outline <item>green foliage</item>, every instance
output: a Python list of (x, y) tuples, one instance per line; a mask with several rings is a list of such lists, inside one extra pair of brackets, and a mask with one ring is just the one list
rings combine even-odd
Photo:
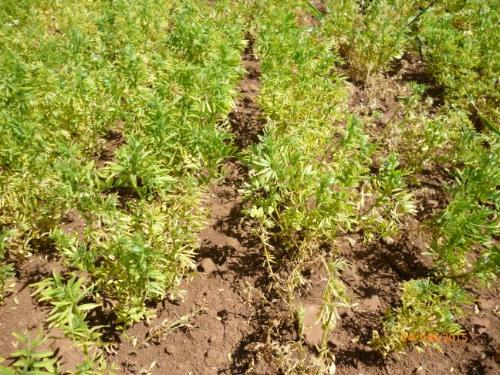
[(456, 182), (450, 189), (451, 199), (449, 205), (433, 222), (435, 233), (430, 249), (436, 260), (436, 271), (439, 276), (452, 278), (461, 283), (478, 280), (484, 282), (495, 280), (500, 269), (500, 264), (496, 239), (499, 233), (498, 216), (499, 203), (498, 186), (500, 181), (499, 166), (498, 133), (496, 126), (499, 117), (497, 108), (498, 96), (497, 82), (498, 70), (498, 53), (495, 47), (498, 43), (498, 15), (496, 3), (491, 1), (466, 1), (452, 2), (444, 1), (422, 17), (418, 24), (420, 46), (429, 68), (436, 79), (445, 88), (445, 98), (449, 104), (462, 112), (462, 118), (468, 115), (483, 134), (473, 130), (470, 122), (462, 119), (462, 127), (451, 159), (460, 166), (453, 172)]
[(58, 251), (72, 265), (90, 274), (95, 281), (96, 288), (105, 298), (113, 301), (112, 307), (118, 318), (118, 322), (124, 325), (131, 324), (150, 314), (145, 302), (164, 298), (167, 293), (174, 293), (182, 275), (193, 267), (193, 254), (198, 245), (198, 239), (196, 235), (205, 225), (205, 214), (199, 209), (200, 193), (196, 186), (186, 187), (186, 191), (173, 195), (167, 195), (162, 202), (140, 200), (129, 204), (129, 209), (135, 213), (132, 217), (120, 210), (93, 211), (93, 221), (98, 223), (103, 229), (87, 228), (85, 235), (92, 241), (82, 243), (77, 237), (68, 235), (59, 230), (52, 233), (51, 237), (54, 241)]
[(139, 139), (133, 138), (123, 147), (118, 150), (116, 157), (117, 161), (108, 167), (106, 185), (115, 188), (130, 188), (134, 190), (140, 198), (144, 197), (149, 193), (160, 190), (165, 193), (171, 190), (171, 186), (176, 182), (176, 179), (168, 175), (168, 171), (157, 163), (158, 158), (153, 155), (151, 151), (145, 150), (145, 146)]
[[(3, 38), (0, 74), (2, 85), (0, 116), (3, 136), (0, 145), (0, 164), (5, 172), (0, 175), (2, 224), (17, 231), (11, 244), (13, 253), (27, 253), (34, 242), (56, 227), (67, 209), (101, 199), (99, 194), (110, 187), (131, 187), (141, 196), (181, 184), (175, 177), (187, 175), (215, 174), (222, 160), (232, 152), (227, 131), (218, 123), (233, 106), (234, 86), (241, 72), (239, 57), (242, 46), (241, 25), (232, 16), (196, 2), (174, 2), (165, 5), (152, 1), (89, 2), (84, 0), (70, 4), (56, 3), (18, 7), (3, 3), (0, 12), (8, 22), (2, 22), (1, 34)], [(103, 177), (107, 183), (100, 184), (94, 156), (101, 153), (106, 136), (110, 132), (121, 132), (129, 142), (116, 153), (117, 159), (106, 170)], [(177, 49), (171, 47), (175, 35), (181, 45)], [(32, 18), (30, 23), (13, 22), (25, 17)], [(203, 56), (196, 56), (197, 46), (203, 46)], [(193, 33), (187, 25), (196, 25), (200, 32)], [(39, 35), (36, 43), (30, 35)], [(227, 18), (233, 21), (228, 28)], [(191, 43), (181, 41), (191, 38)]]
[(328, 15), (326, 17), (327, 31), (332, 37), (335, 46), (348, 65), (349, 73), (354, 80), (365, 81), (370, 75), (375, 74), (387, 68), (393, 59), (401, 57), (408, 42), (408, 25), (418, 13), (418, 5), (423, 1), (387, 0), (361, 1), (350, 0), (335, 0), (327, 2)]
[[(402, 218), (409, 214), (414, 214), (416, 211), (412, 198), (412, 194), (406, 190), (405, 178), (409, 172), (399, 168), (398, 156), (392, 152), (383, 163), (379, 173), (373, 177), (368, 185), (362, 192), (362, 205), (364, 212), (359, 220), (359, 226), (363, 229), (366, 240), (372, 240), (376, 234), (383, 238), (391, 238), (398, 233), (398, 224)], [(369, 197), (371, 202), (368, 206), (364, 201), (365, 197)]]
[(256, 44), (257, 54), (261, 56), (262, 78), (262, 88), (259, 103), (269, 119), (260, 143), (252, 147), (246, 158), (250, 171), (250, 180), (245, 192), (252, 200), (253, 206), (248, 213), (260, 222), (260, 237), (270, 249), (276, 242), (302, 256), (322, 243), (333, 240), (339, 232), (354, 229), (357, 224), (358, 209), (356, 189), (366, 177), (372, 149), (360, 123), (355, 117), (348, 117), (344, 128), (338, 125), (343, 115), (333, 103), (340, 103), (346, 96), (341, 79), (331, 75), (330, 68), (337, 58), (330, 51), (328, 42), (319, 32), (311, 32), (298, 26), (292, 6), (270, 3), (260, 16), (260, 28)]
[(79, 364), (76, 367), (70, 374), (77, 375), (110, 375), (114, 374), (113, 369), (113, 365), (108, 365), (101, 350), (91, 355), (86, 355), (85, 359)]
[(382, 336), (375, 330), (370, 344), (385, 355), (390, 352), (395, 350), (399, 351), (403, 349), (410, 343), (427, 345), (433, 342), (434, 335), (449, 335), (458, 336), (463, 334), (462, 328), (455, 320), (463, 315), (462, 305), (471, 303), (471, 297), (456, 284), (450, 281), (446, 281), (436, 284), (427, 279), (407, 281), (402, 285), (401, 307), (389, 312), (384, 319)]
[(500, 42), (498, 4), (495, 0), (470, 0), (450, 1), (441, 1), (429, 12), (422, 16), (418, 23), (417, 33), (418, 43), (430, 70), (437, 80), (445, 89), (447, 98), (470, 110), (474, 109), (471, 104), (477, 108), (479, 115), (489, 119), (496, 128), (499, 120), (498, 105), (499, 96), (498, 85), (498, 78), (500, 55), (497, 47)]
[[(60, 308), (54, 307), (51, 323), (60, 326), (74, 339), (96, 341), (99, 333), (85, 324), (86, 311), (80, 311), (81, 297), (97, 301), (113, 301), (110, 308), (124, 327), (148, 315), (147, 302), (162, 299), (168, 293), (174, 293), (183, 274), (191, 268), (193, 253), (198, 247), (197, 234), (206, 221), (201, 199), (210, 180), (220, 174), (220, 164), (235, 151), (224, 119), (233, 106), (234, 88), (242, 73), (240, 56), (244, 45), (242, 20), (228, 9), (226, 0), (215, 5), (197, 1), (171, 1), (167, 2), (123, 0), (113, 2), (80, 0), (75, 2), (24, 2), (18, 6), (9, 1), (0, 3), (0, 38), (5, 41), (0, 47), (0, 129), (4, 136), (0, 140), (0, 224), (2, 232), (9, 233), (8, 241), (2, 241), (2, 255), (6, 250), (11, 258), (28, 256), (47, 243), (53, 244), (63, 263), (84, 273), (92, 287), (85, 287), (80, 279), (63, 280), (55, 276), (38, 284), (37, 295)], [(68, 212), (77, 212), (85, 225), (82, 233), (68, 232), (64, 228)], [(2, 285), (11, 268), (1, 265), (0, 279)]]
[(14, 268), (13, 264), (7, 263), (5, 261), (6, 248), (6, 244), (8, 240), (8, 233), (4, 232), (0, 232), (0, 304), (3, 300), (6, 289), (6, 282), (14, 276)]
[(77, 342), (83, 344), (85, 349), (91, 343), (99, 342), (100, 336), (99, 329), (102, 327), (89, 327), (86, 318), (90, 311), (91, 311), (102, 305), (97, 303), (87, 302), (93, 291), (93, 286), (84, 287), (84, 281), (75, 275), (72, 275), (68, 280), (64, 280), (59, 274), (54, 273), (51, 278), (47, 278), (32, 285), (35, 290), (32, 295), (37, 296), (39, 302), (46, 302), (53, 306), (48, 318), (49, 327), (58, 327), (62, 329), (66, 335)]
[(430, 250), (435, 257), (438, 274), (465, 282), (476, 279), (487, 282), (495, 279), (500, 271), (500, 259), (498, 246), (495, 240), (500, 233), (498, 217), (498, 213), (500, 206), (500, 195), (498, 189), (500, 182), (500, 154), (497, 139), (491, 139), (489, 149), (483, 148), (481, 138), (473, 133), (463, 139), (462, 158), (466, 164), (464, 168), (456, 172), (456, 184), (451, 188), (452, 199), (448, 206), (435, 220), (435, 236)]
[(254, 205), (249, 214), (256, 217), (262, 225), (263, 232), (278, 238), (291, 249), (310, 246), (333, 238), (340, 230), (352, 228), (357, 210), (354, 201), (354, 189), (366, 168), (362, 163), (367, 161), (362, 153), (357, 153), (361, 160), (358, 165), (350, 159), (351, 163), (347, 163), (349, 156), (354, 156), (358, 150), (365, 151), (360, 124), (353, 119), (340, 143), (347, 145), (334, 155), (344, 161), (336, 165), (328, 165), (325, 161), (319, 160), (317, 154), (307, 155), (299, 137), (275, 137), (273, 133), (268, 133), (262, 143), (255, 147), (251, 167), (250, 192), (259, 192), (258, 196), (252, 195)]
[(127, 323), (140, 320), (147, 312), (145, 302), (149, 300), (158, 300), (165, 296), (166, 289), (170, 286), (167, 282), (167, 276), (164, 270), (167, 266), (167, 260), (162, 252), (149, 246), (141, 236), (137, 235), (131, 238), (120, 237), (110, 242), (107, 248), (103, 249), (104, 256), (99, 267), (95, 272), (97, 277), (101, 280), (102, 288), (107, 295), (117, 299), (119, 305), (117, 309), (118, 321)]
[[(346, 97), (343, 79), (331, 74), (331, 67), (338, 59), (331, 51), (329, 38), (323, 36), (329, 32), (329, 25), (325, 17), (322, 24), (313, 30), (298, 25), (293, 5), (268, 2), (259, 15), (259, 28), (256, 43), (256, 52), (261, 59), (262, 87), (258, 101), (269, 120), (260, 142), (249, 150), (245, 159), (250, 168), (250, 180), (244, 191), (254, 204), (247, 212), (260, 223), (259, 234), (267, 249), (268, 260), (275, 261), (272, 249), (276, 244), (288, 250), (292, 258), (301, 258), (320, 245), (333, 242), (339, 233), (358, 230), (363, 230), (368, 241), (377, 236), (389, 237), (397, 232), (399, 221), (403, 216), (414, 212), (411, 196), (405, 189), (405, 171), (399, 168), (396, 155), (391, 155), (378, 175), (370, 176), (370, 166), (375, 147), (370, 141), (360, 120), (343, 112), (342, 103)], [(376, 203), (368, 208), (365, 200), (371, 196)]]
[[(384, 323), (384, 337), (374, 333), (373, 345), (384, 353), (405, 348), (409, 334), (424, 340), (429, 333), (461, 334), (455, 321), (468, 297), (458, 286), (474, 280), (494, 281), (500, 269), (498, 217), (500, 174), (498, 139), (498, 14), (494, 0), (370, 0), (333, 0), (324, 2), (326, 13), (319, 12), (309, 1), (275, 0), (233, 2), (128, 0), (53, 2), (3, 0), (0, 4), (0, 251), (0, 301), (5, 293), (6, 281), (15, 274), (11, 263), (50, 246), (66, 267), (75, 271), (64, 278), (57, 274), (35, 284), (37, 299), (52, 306), (48, 321), (91, 352), (91, 344), (101, 345), (101, 327), (90, 327), (88, 318), (98, 308), (115, 317), (121, 330), (153, 314), (148, 305), (176, 292), (182, 276), (193, 268), (193, 255), (199, 246), (197, 235), (207, 222), (201, 199), (211, 181), (221, 175), (221, 163), (230, 156), (241, 156), (250, 171), (244, 192), (272, 273), (274, 262), (282, 262), (290, 272), (289, 295), (304, 282), (303, 267), (311, 255), (334, 246), (339, 234), (358, 232), (368, 241), (396, 238), (406, 217), (417, 212), (407, 181), (418, 187), (422, 172), (438, 165), (456, 179), (448, 188), (449, 204), (429, 222), (433, 235), (429, 250), (434, 255), (436, 284), (425, 279), (405, 282), (401, 306), (390, 313)], [(418, 53), (444, 93), (444, 104), (430, 98), (424, 84), (410, 84), (411, 94), (396, 98), (400, 105), (385, 128), (372, 135), (371, 120), (350, 114), (345, 78), (333, 69), (343, 64), (354, 81), (363, 83), (385, 71), (406, 52)], [(234, 106), (235, 88), (243, 73), (240, 58), (250, 33), (261, 70), (261, 93), (256, 99), (267, 122), (259, 143), (236, 154), (226, 117)], [(339, 279), (342, 261), (326, 263), (329, 278), (322, 298), (323, 354), (327, 353), (326, 338), (338, 319), (336, 308), (348, 304), (346, 288)], [(51, 353), (37, 351), (43, 340), (18, 337), (28, 348), (14, 353), (13, 373), (55, 373), (57, 365)], [(76, 371), (81, 374), (105, 372), (103, 357), (88, 357)], [(70, 232), (66, 226), (69, 212), (77, 213), (84, 225), (82, 231)], [(334, 369), (325, 356), (320, 366), (292, 363), (298, 368)], [(314, 15), (315, 22), (304, 22), (304, 14)]]
[(54, 375), (59, 373), (57, 369), (58, 365), (54, 352), (50, 350), (44, 350), (43, 347), (45, 340), (41, 332), (34, 338), (32, 338), (27, 334), (12, 333), (21, 347), (9, 356), (14, 360), (10, 367), (7, 367), (0, 365), (0, 373), (7, 375)]

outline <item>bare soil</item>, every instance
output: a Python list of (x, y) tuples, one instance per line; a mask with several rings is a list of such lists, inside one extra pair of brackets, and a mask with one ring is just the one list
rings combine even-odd
[(257, 98), (260, 92), (260, 65), (256, 57), (253, 52), (253, 40), (251, 36), (248, 36), (248, 43), (242, 57), (242, 62), (246, 72), (245, 76), (240, 83), (240, 94), (237, 99), (235, 108), (229, 115), (229, 120), (235, 143), (240, 148), (244, 148), (258, 141), (258, 137), (262, 132), (266, 121), (263, 117), (257, 102)]
[(100, 150), (94, 156), (97, 168), (102, 168), (108, 163), (114, 161), (115, 151), (126, 142), (123, 135), (124, 126), (125, 124), (121, 121), (117, 121), (114, 128), (109, 130), (105, 135), (102, 141)]

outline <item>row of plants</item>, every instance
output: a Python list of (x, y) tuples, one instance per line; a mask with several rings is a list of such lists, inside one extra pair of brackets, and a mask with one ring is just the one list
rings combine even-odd
[(268, 119), (262, 140), (247, 152), (246, 160), (251, 169), (246, 193), (252, 200), (253, 207), (249, 209), (250, 216), (257, 218), (260, 224), (260, 237), (270, 250), (277, 244), (294, 255), (308, 254), (325, 243), (331, 242), (340, 234), (351, 231), (362, 231), (368, 241), (375, 237), (388, 238), (397, 232), (399, 217), (414, 210), (410, 195), (405, 186), (404, 178), (406, 171), (400, 169), (396, 152), (390, 153), (384, 159), (379, 174), (370, 174), (371, 157), (376, 151), (377, 144), (371, 143), (360, 119), (347, 113), (347, 94), (343, 77), (332, 72), (332, 68), (338, 60), (322, 27), (311, 29), (297, 23), (296, 8), (290, 4), (269, 1), (260, 19), (256, 46), (262, 69), (262, 87), (259, 103)]
[[(94, 346), (104, 345), (101, 326), (92, 326), (89, 317), (99, 311), (107, 316), (114, 328), (121, 329), (152, 315), (151, 304), (169, 296), (175, 298), (181, 277), (193, 268), (193, 255), (198, 246), (197, 234), (207, 223), (202, 201), (208, 183), (221, 175), (221, 162), (234, 152), (225, 118), (233, 106), (234, 89), (242, 73), (240, 55), (244, 46), (243, 25), (226, 0), (215, 4), (196, 1), (137, 1), (133, 0), (57, 2), (7, 0), (0, 5), (0, 87), (0, 131), (0, 257), (6, 258), (0, 269), (0, 289), (12, 273), (11, 262), (22, 266), (23, 260), (36, 254), (54, 256), (66, 268), (63, 274), (55, 273), (34, 285), (34, 296), (42, 303), (53, 306), (48, 318), (49, 325), (60, 328), (89, 354)], [(66, 228), (74, 221), (82, 223), (80, 229), (71, 231)]]
[[(245, 192), (252, 205), (247, 214), (260, 223), (257, 232), (262, 242), (270, 273), (274, 275), (284, 264), (289, 276), (286, 282), (289, 301), (293, 301), (295, 290), (305, 281), (301, 274), (301, 266), (342, 234), (362, 233), (367, 242), (379, 239), (390, 241), (398, 237), (401, 224), (417, 211), (409, 186), (418, 187), (423, 183), (420, 172), (441, 167), (452, 183), (442, 182), (449, 200), (447, 206), (424, 224), (433, 235), (427, 250), (435, 259), (431, 279), (416, 279), (402, 283), (402, 305), (387, 313), (382, 337), (375, 331), (371, 344), (385, 354), (405, 348), (408, 335), (420, 338), (413, 343), (426, 343), (426, 334), (436, 333), (460, 335), (464, 332), (456, 322), (463, 313), (463, 307), (473, 301), (463, 288), (470, 282), (489, 282), (497, 278), (499, 268), (498, 245), (499, 172), (498, 133), (494, 121), (498, 65), (491, 45), (495, 39), (496, 16), (493, 3), (432, 1), (412, 2), (386, 0), (363, 2), (346, 0), (325, 2), (325, 13), (314, 10), (315, 22), (308, 24), (300, 21), (304, 12), (311, 12), (310, 4), (270, 1), (260, 2), (251, 9), (255, 16), (256, 50), (262, 69), (262, 88), (258, 103), (267, 117), (266, 129), (259, 142), (247, 151), (245, 160), (250, 169), (250, 177)], [(429, 87), (421, 83), (408, 83), (409, 92), (400, 99), (402, 116), (390, 121), (384, 137), (374, 137), (370, 129), (370, 120), (347, 114), (344, 72), (360, 86), (368, 85), (372, 77), (389, 72), (395, 62), (409, 52), (419, 56), (438, 86), (443, 88), (444, 96), (440, 105), (428, 92)], [(325, 299), (322, 312), (347, 304), (345, 298)], [(320, 317), (326, 330), (334, 328), (330, 314)], [(382, 160), (374, 171), (372, 160)], [(467, 45), (475, 46), (469, 57)]]
[(411, 2), (387, 0), (364, 2), (347, 0), (327, 2), (326, 24), (336, 50), (344, 60), (342, 65), (352, 79), (363, 85), (370, 84), (370, 78), (391, 71), (394, 62), (407, 54), (413, 54), (425, 64), (426, 71), (419, 74), (430, 74), (434, 82), (424, 77), (425, 82), (439, 87), (443, 91), (442, 105), (428, 97), (426, 84), (411, 84), (411, 95), (401, 99), (403, 116), (389, 124), (385, 139), (378, 139), (379, 149), (386, 153), (397, 151), (401, 156), (401, 164), (407, 171), (406, 179), (418, 187), (422, 182), (418, 174), (424, 170), (439, 168), (453, 181), (449, 184), (443, 183), (449, 200), (446, 207), (425, 223), (432, 234), (432, 241), (428, 245), (428, 251), (434, 258), (432, 279), (411, 280), (402, 284), (401, 306), (389, 312), (384, 322), (384, 338), (375, 331), (372, 344), (386, 354), (394, 350), (402, 350), (409, 343), (404, 338), (411, 334), (425, 344), (427, 335), (435, 333), (461, 335), (464, 330), (455, 322), (463, 314), (463, 307), (473, 300), (463, 289), (477, 282), (487, 285), (495, 280), (499, 272), (500, 262), (497, 240), (499, 233), (498, 211), (500, 201), (497, 187), (500, 183), (498, 141), (498, 61), (498, 53), (494, 47), (498, 40), (498, 15), (493, 1), (423, 1)]
[[(362, 233), (367, 242), (382, 238), (389, 239), (396, 236), (400, 228), (400, 219), (416, 211), (405, 178), (409, 171), (401, 168), (397, 152), (385, 154), (379, 173), (371, 173), (372, 158), (379, 146), (371, 140), (360, 118), (347, 112), (348, 93), (343, 75), (332, 70), (339, 62), (324, 16), (315, 26), (301, 22), (301, 15), (311, 10), (308, 2), (269, 1), (256, 4), (252, 9), (255, 38), (255, 52), (261, 64), (261, 93), (257, 100), (268, 121), (259, 142), (244, 152), (244, 160), (249, 168), (249, 177), (244, 192), (251, 205), (246, 213), (258, 222), (257, 233), (262, 243), (269, 271), (279, 285), (284, 285), (283, 291), (292, 311), (291, 315), (298, 317), (300, 326), (301, 306), (296, 306), (297, 292), (306, 283), (302, 272), (309, 261), (323, 254), (322, 249), (332, 246), (339, 235), (352, 232)], [(324, 332), (319, 357), (300, 362), (300, 372), (329, 373), (334, 369), (333, 357), (327, 344), (329, 333), (334, 328), (339, 317), (337, 308), (349, 306), (346, 289), (339, 277), (341, 269), (347, 266), (333, 254), (333, 259), (325, 259), (324, 263), (328, 279), (319, 316)], [(293, 366), (285, 361), (283, 366)], [(282, 278), (284, 268), (287, 276)]]

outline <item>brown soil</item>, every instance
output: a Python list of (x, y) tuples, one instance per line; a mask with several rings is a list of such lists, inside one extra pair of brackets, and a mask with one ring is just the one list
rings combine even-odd
[(96, 166), (98, 168), (102, 168), (108, 163), (114, 160), (115, 153), (118, 148), (126, 142), (123, 136), (124, 123), (121, 121), (116, 122), (115, 127), (109, 130), (105, 135), (103, 140), (102, 145), (99, 151), (95, 156)]
[[(374, 330), (381, 332), (381, 320), (387, 310), (398, 306), (400, 294), (400, 283), (411, 278), (418, 278), (427, 275), (429, 260), (421, 256), (422, 239), (417, 228), (410, 229), (397, 243), (389, 245), (382, 242), (369, 246), (364, 245), (359, 237), (351, 236), (340, 241), (341, 256), (349, 261), (350, 265), (341, 275), (351, 294), (352, 302), (357, 305), (351, 310), (347, 309), (341, 313), (342, 320), (329, 339), (335, 354), (338, 374), (447, 374), (451, 373), (466, 374), (491, 374), (498, 373), (499, 367), (495, 357), (500, 337), (499, 322), (495, 296), (496, 288), (488, 292), (475, 293), (478, 297), (479, 305), (484, 301), (484, 309), (467, 311), (468, 318), (461, 322), (465, 329), (468, 342), (442, 343), (442, 352), (428, 347), (422, 353), (412, 348), (403, 355), (393, 354), (385, 358), (372, 350), (368, 343)], [(319, 270), (308, 295), (310, 301), (320, 301), (322, 270)]]
[(229, 115), (229, 120), (236, 145), (240, 148), (244, 148), (258, 141), (258, 137), (264, 128), (265, 120), (262, 116), (260, 109), (256, 100), (260, 92), (260, 65), (256, 57), (253, 52), (253, 39), (249, 36), (247, 46), (242, 57), (242, 62), (246, 72), (246, 75), (240, 83), (240, 94), (236, 101), (235, 109)]
[(77, 210), (70, 210), (64, 215), (61, 229), (64, 233), (69, 235), (73, 234), (77, 235), (80, 241), (83, 241), (84, 237), (84, 231), (86, 224), (85, 220), (83, 218)]
[(405, 53), (401, 59), (395, 61), (387, 74), (388, 76), (392, 76), (403, 84), (410, 81), (411, 81), (426, 85), (426, 89), (424, 93), (424, 96), (432, 99), (434, 109), (440, 107), (444, 102), (444, 88), (439, 85), (427, 68), (424, 62), (418, 55), (410, 53)]

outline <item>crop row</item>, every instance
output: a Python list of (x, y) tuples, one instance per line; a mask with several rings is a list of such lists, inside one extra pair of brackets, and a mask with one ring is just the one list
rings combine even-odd
[(65, 269), (64, 275), (48, 276), (34, 286), (36, 298), (52, 307), (48, 320), (50, 325), (62, 328), (65, 334), (89, 351), (90, 346), (101, 341), (102, 327), (89, 326), (88, 317), (100, 309), (121, 329), (151, 315), (148, 304), (176, 294), (181, 277), (193, 268), (193, 255), (198, 246), (197, 234), (206, 223), (202, 200), (208, 183), (219, 176), (221, 162), (234, 151), (224, 119), (232, 108), (236, 85), (242, 73), (240, 54), (244, 46), (242, 25), (222, 1), (216, 5), (195, 1), (174, 1), (168, 2), (124, 0), (120, 1), (36, 2), (4, 1), (0, 6), (0, 39), (0, 89), (0, 256), (7, 257), (0, 269), (0, 287), (13, 272), (12, 265), (33, 254), (49, 254), (58, 258)]
[[(384, 353), (402, 349), (408, 344), (402, 338), (409, 334), (421, 337), (424, 345), (426, 335), (437, 333), (459, 335), (464, 332), (456, 321), (472, 298), (462, 289), (469, 283), (488, 283), (497, 277), (500, 265), (498, 247), (499, 163), (495, 76), (499, 69), (494, 54), (485, 55), (493, 43), (487, 35), (497, 38), (494, 3), (467, 2), (460, 5), (432, 2), (376, 1), (360, 6), (359, 1), (327, 1), (323, 13), (306, 2), (264, 1), (255, 6), (257, 51), (262, 67), (262, 90), (259, 103), (268, 119), (261, 141), (246, 153), (245, 160), (251, 169), (246, 193), (252, 205), (247, 214), (259, 222), (258, 233), (262, 241), (269, 271), (285, 289), (290, 306), (294, 308), (295, 291), (306, 283), (302, 273), (308, 261), (325, 255), (324, 248), (329, 249), (325, 263), (330, 278), (325, 288), (320, 319), (325, 332), (322, 353), (326, 350), (325, 337), (335, 324), (337, 307), (346, 306), (345, 288), (338, 279), (340, 261), (334, 256), (337, 236), (361, 233), (366, 243), (381, 240), (391, 243), (400, 236), (406, 220), (417, 213), (416, 200), (411, 190), (423, 186), (422, 172), (441, 167), (452, 182), (443, 186), (450, 202), (441, 211), (423, 223), (432, 237), (427, 249), (435, 261), (429, 277), (402, 282), (402, 304), (390, 312), (384, 323), (383, 336), (374, 331), (371, 344)], [(399, 99), (403, 104), (402, 115), (389, 122), (384, 136), (373, 131), (374, 117), (364, 118), (351, 114), (347, 106), (346, 78), (365, 88), (374, 78), (390, 70), (395, 59), (401, 59), (405, 53), (420, 54), (437, 85), (443, 89), (442, 103), (429, 96), (426, 85), (408, 82), (409, 92)], [(313, 21), (303, 18), (311, 12)]]

